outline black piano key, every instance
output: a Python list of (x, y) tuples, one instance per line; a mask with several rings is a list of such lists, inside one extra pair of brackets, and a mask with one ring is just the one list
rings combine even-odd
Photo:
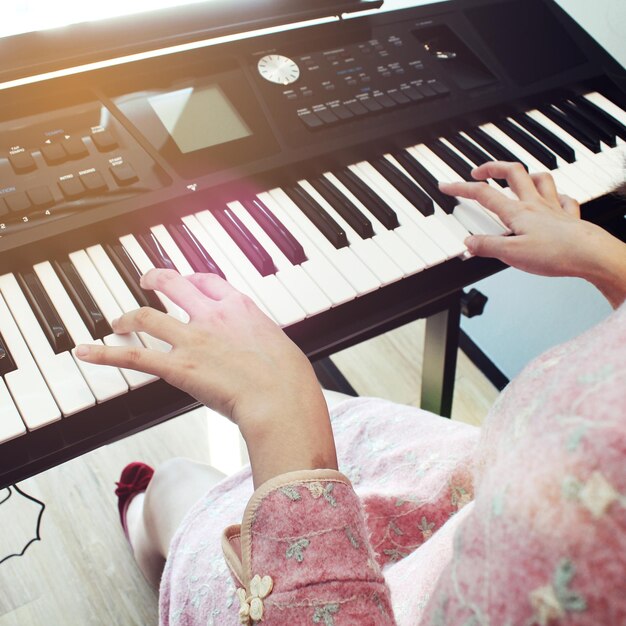
[(389, 231), (399, 227), (399, 222), (396, 213), (387, 205), (385, 201), (376, 194), (355, 174), (351, 170), (346, 168), (334, 173), (337, 178)]
[[(485, 152), (475, 144), (460, 134), (456, 134), (446, 138), (452, 145), (469, 159), (477, 166), (494, 161), (493, 157)], [(507, 187), (509, 183), (505, 180), (499, 179), (495, 179), (498, 184), (503, 187)]]
[(596, 138), (592, 137), (588, 135), (583, 131), (567, 116), (553, 105), (539, 107), (539, 109), (542, 113), (590, 150), (595, 153), (601, 152), (600, 141)]
[(339, 249), (343, 247), (347, 247), (349, 243), (345, 232), (327, 212), (322, 209), (317, 202), (298, 186), (294, 187), (286, 187), (284, 190), (290, 198), (302, 211), (308, 218), (332, 244), (335, 248)]
[(474, 182), (475, 180), (471, 174), (472, 168), (465, 160), (448, 148), (441, 140), (438, 139), (426, 144), (429, 149), (433, 152), (463, 178), (466, 182)]
[(361, 238), (366, 239), (374, 236), (374, 231), (371, 221), (347, 198), (328, 180), (324, 177), (311, 180), (311, 184), (330, 205), (342, 216)]
[(307, 259), (306, 255), (302, 246), (287, 228), (280, 221), (260, 199), (255, 197), (255, 198), (243, 200), (241, 203), (247, 211), (255, 220), (267, 234), (292, 264), (297, 265), (304, 263)]
[(102, 339), (113, 332), (103, 314), (72, 264), (68, 259), (57, 260), (52, 262), (53, 266), (60, 280), (90, 333), (94, 339)]
[(74, 344), (67, 330), (44, 288), (34, 272), (27, 271), (16, 274), (17, 280), (38, 322), (56, 355), (71, 350)]
[(506, 118), (495, 123), (495, 125), (545, 166), (552, 170), (557, 169), (557, 161), (556, 156), (534, 138), (525, 131)]
[(459, 202), (457, 198), (445, 194), (439, 190), (438, 181), (413, 155), (406, 151), (401, 151), (394, 154), (395, 158), (430, 196), (446, 213), (451, 214)]
[(559, 103), (558, 105), (561, 110), (572, 118), (577, 124), (589, 134), (596, 137), (610, 147), (616, 147), (617, 143), (616, 138), (613, 132), (605, 127), (604, 122), (596, 123), (592, 116), (590, 116), (584, 111), (571, 102), (566, 100)]
[(146, 253), (152, 263), (156, 268), (177, 270), (176, 266), (158, 240), (150, 230), (146, 233), (141, 233), (136, 236), (138, 241)]
[(227, 233), (250, 261), (257, 271), (263, 276), (275, 274), (277, 270), (270, 256), (253, 235), (234, 213), (228, 207), (214, 211), (213, 214)]
[(613, 134), (626, 142), (626, 126), (592, 102), (581, 96), (576, 96), (569, 99), (573, 102), (582, 110), (583, 110), (597, 122), (605, 124), (607, 129), (610, 129)]
[(113, 243), (104, 245), (104, 249), (136, 300), (141, 307), (151, 307), (166, 313), (166, 310), (162, 303), (154, 291), (150, 290), (143, 290), (140, 285), (141, 273), (120, 242), (114, 242)]
[(457, 133), (446, 137), (447, 140), (458, 150), (468, 158), (477, 166), (494, 160), (493, 157), (485, 152), (475, 144), (468, 140), (462, 135)]
[(430, 197), (403, 173), (396, 168), (386, 158), (382, 157), (371, 161), (372, 166), (383, 176), (417, 209), (425, 216), (434, 215), (434, 206), (432, 198)]
[(488, 152), (493, 155), (496, 160), (508, 162), (521, 162), (525, 169), (528, 171), (528, 166), (524, 163), (516, 156), (480, 128), (473, 128), (466, 131), (466, 132), (471, 138)]
[(568, 163), (572, 163), (576, 161), (575, 152), (572, 147), (565, 143), (565, 142), (526, 113), (523, 113), (518, 115), (514, 116), (515, 121), (525, 128), (525, 129)]
[(224, 273), (214, 260), (184, 223), (179, 222), (165, 226), (194, 271), (198, 273), (211, 273), (216, 274), (225, 279)]
[(4, 340), (1, 334), (0, 336), (0, 376), (4, 376), (9, 373), (17, 369), (12, 357)]

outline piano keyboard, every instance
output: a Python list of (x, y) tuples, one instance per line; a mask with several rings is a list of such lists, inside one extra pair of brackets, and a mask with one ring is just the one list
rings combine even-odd
[[(521, 161), (530, 173), (548, 172), (554, 176), (558, 189), (583, 203), (609, 193), (625, 177), (626, 111), (599, 92), (591, 92), (415, 145), (309, 178), (304, 178), (252, 195), (235, 198), (223, 206), (214, 206), (107, 241), (0, 276), (0, 444), (152, 383), (155, 378), (136, 371), (85, 364), (73, 355), (77, 344), (141, 345), (160, 351), (170, 347), (145, 334), (114, 335), (110, 326), (113, 319), (140, 306), (153, 306), (185, 322), (188, 315), (161, 294), (144, 293), (139, 284), (139, 277), (153, 267), (172, 268), (185, 275), (197, 272), (216, 272), (249, 297), (280, 326), (287, 327), (454, 258), (468, 258), (464, 240), (469, 233), (503, 235), (509, 232), (496, 216), (473, 201), (445, 196), (437, 189), (437, 181), (470, 181), (472, 167), (493, 159)], [(509, 194), (502, 181), (489, 181), (490, 185)]]

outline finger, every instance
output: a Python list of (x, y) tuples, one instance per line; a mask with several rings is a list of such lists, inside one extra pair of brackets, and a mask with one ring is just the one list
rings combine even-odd
[(559, 194), (558, 197), (559, 202), (562, 208), (567, 214), (580, 219), (581, 214), (580, 209), (580, 204), (574, 199), (569, 196), (563, 194)]
[(164, 313), (148, 307), (142, 307), (142, 308), (128, 312), (112, 322), (112, 327), (113, 331), (118, 334), (125, 334), (133, 332), (146, 332), (151, 336), (173, 345), (179, 344), (186, 335), (188, 329), (187, 325)]
[(485, 183), (455, 182), (457, 183), (439, 183), (440, 190), (449, 195), (471, 199), (476, 201), (486, 208), (490, 210), (500, 217), (507, 226), (516, 211), (519, 207), (519, 203), (515, 200), (508, 198), (501, 192)]
[(489, 235), (474, 235), (465, 239), (465, 243), (470, 253), (476, 256), (496, 258), (502, 260), (506, 259), (511, 243), (512, 237), (497, 236)]
[(174, 270), (166, 269), (151, 269), (141, 277), (141, 287), (145, 289), (158, 290), (168, 297), (169, 299), (188, 313), (191, 313), (194, 307), (206, 305), (208, 301), (205, 295), (193, 284)]
[(553, 177), (546, 172), (531, 174), (531, 178), (539, 194), (551, 205), (560, 205), (559, 196)]
[(139, 346), (125, 347), (98, 345), (89, 345), (83, 344), (76, 347), (75, 355), (83, 361), (96, 364), (136, 370), (162, 378), (166, 368), (167, 356), (162, 353), (156, 352)]
[(497, 161), (491, 161), (483, 164), (473, 170), (471, 175), (478, 180), (485, 180), (490, 178), (505, 179), (514, 193), (522, 200), (530, 200), (537, 199), (539, 194), (531, 177), (521, 163), (516, 163)]
[(186, 277), (194, 286), (206, 296), (214, 300), (221, 300), (230, 295), (238, 293), (229, 283), (218, 275), (210, 273), (196, 273)]

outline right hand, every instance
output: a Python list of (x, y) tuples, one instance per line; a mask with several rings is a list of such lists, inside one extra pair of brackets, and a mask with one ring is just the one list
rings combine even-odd
[(520, 163), (488, 162), (473, 170), (472, 174), (479, 182), (491, 178), (506, 179), (517, 200), (483, 182), (440, 183), (441, 190), (450, 195), (472, 199), (496, 214), (512, 232), (512, 236), (473, 235), (465, 241), (470, 252), (477, 256), (493, 257), (521, 270), (544, 276), (572, 276), (584, 278), (595, 284), (615, 306), (621, 302), (626, 294), (626, 246), (601, 228), (580, 218), (580, 206), (574, 199), (558, 193), (553, 179), (548, 173), (528, 174)]

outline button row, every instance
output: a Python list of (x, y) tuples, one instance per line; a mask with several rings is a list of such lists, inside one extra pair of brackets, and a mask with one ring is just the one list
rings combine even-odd
[[(15, 191), (0, 198), (0, 217), (6, 216), (10, 212), (16, 213), (23, 213), (33, 209), (38, 210), (49, 208), (56, 203), (55, 199), (49, 187), (45, 185), (22, 191)], [(102, 173), (93, 168), (81, 172), (77, 175), (69, 174), (60, 178), (57, 185), (66, 200), (75, 200), (85, 195), (103, 192), (108, 190), (108, 185)], [(138, 177), (132, 165), (126, 162), (121, 163), (110, 166), (109, 170), (118, 186), (126, 186), (137, 181)]]
[[(88, 156), (89, 152), (83, 138), (74, 136), (66, 136), (61, 141), (49, 140), (41, 145), (40, 150), (42, 156), (48, 165), (57, 165), (73, 159), (80, 159)], [(37, 169), (37, 164), (31, 153), (23, 148), (15, 148), (9, 152), (8, 159), (15, 172), (19, 174), (27, 173)], [(119, 145), (109, 130), (103, 130), (90, 134), (93, 143), (100, 152), (106, 152), (115, 148)]]
[(344, 101), (335, 101), (320, 105), (315, 105), (310, 109), (302, 109), (298, 111), (299, 119), (310, 129), (316, 129), (358, 116), (373, 113), (427, 99), (432, 99), (449, 94), (449, 90), (444, 84), (437, 80), (415, 81), (411, 83), (406, 83), (398, 88), (391, 89), (385, 92), (377, 91), (359, 95), (352, 99)]

